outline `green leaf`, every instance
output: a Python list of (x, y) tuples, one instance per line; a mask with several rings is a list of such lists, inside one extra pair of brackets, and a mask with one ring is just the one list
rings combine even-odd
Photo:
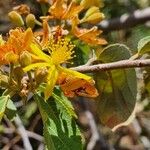
[(14, 105), (12, 100), (9, 100), (7, 104), (7, 106), (5, 112), (5, 113), (8, 118), (8, 119), (13, 120), (16, 115), (17, 111), (16, 106)]
[(1, 96), (0, 99), (0, 122), (5, 112), (7, 105), (8, 102), (10, 98), (9, 96)]
[(148, 37), (145, 37), (138, 42), (138, 54), (141, 55), (146, 54), (144, 53), (150, 52), (150, 36), (146, 36)]
[[(68, 110), (63, 106), (65, 105), (59, 102), (59, 101), (61, 98), (63, 102), (64, 101), (67, 101), (62, 98), (64, 97), (60, 97), (60, 95), (52, 95), (57, 99), (59, 96), (59, 99), (58, 101), (51, 97), (48, 101), (44, 101), (43, 97), (40, 96), (40, 94), (37, 94), (34, 96), (37, 102), (40, 112), (42, 116), (44, 127), (44, 136), (46, 144), (47, 149), (50, 150), (71, 150), (69, 149), (76, 150), (78, 147), (78, 150), (81, 150), (82, 148), (81, 135), (77, 125), (74, 119), (70, 114)], [(68, 107), (72, 106), (70, 105), (66, 106)], [(71, 109), (73, 108), (68, 108)]]
[[(117, 69), (119, 70), (114, 70), (103, 72), (101, 72), (97, 73), (95, 77), (97, 86), (100, 94), (97, 101), (97, 109), (102, 123), (112, 128), (118, 124), (123, 122), (127, 120), (131, 114), (135, 106), (137, 89), (136, 80), (136, 74), (134, 69)], [(115, 44), (107, 47), (103, 50), (99, 57), (99, 60), (104, 63), (114, 62), (117, 61), (130, 58), (130, 54), (128, 49), (125, 45), (119, 44)]]
[(32, 116), (37, 110), (37, 104), (34, 100), (33, 102), (27, 104), (26, 107), (27, 111), (25, 112), (24, 116), (28, 121), (31, 116), (32, 118)]
[(57, 96), (57, 95), (53, 93), (52, 95), (53, 97), (57, 102), (58, 104), (59, 102), (59, 106), (60, 105), (65, 109), (62, 111), (66, 111), (66, 113), (72, 117), (78, 118), (77, 117), (74, 111), (74, 110), (71, 105), (71, 104), (68, 100), (64, 95), (61, 95)]
[(74, 52), (75, 57), (73, 57), (72, 62), (75, 62), (72, 64), (67, 64), (68, 67), (73, 67), (81, 65), (82, 65), (86, 64), (84, 63), (87, 62), (89, 58), (89, 54), (91, 50), (90, 46), (84, 43), (79, 40), (75, 40), (74, 42), (73, 40), (73, 43), (75, 46), (74, 50), (75, 54)]

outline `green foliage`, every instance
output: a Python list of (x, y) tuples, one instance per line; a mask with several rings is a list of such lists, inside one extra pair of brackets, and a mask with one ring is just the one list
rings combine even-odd
[(75, 52), (74, 56), (75, 54), (75, 56), (72, 61), (75, 63), (72, 64), (68, 64), (69, 67), (73, 67), (85, 64), (86, 61), (87, 63), (89, 52), (90, 52), (90, 48), (87, 44), (83, 43), (82, 44), (79, 40), (75, 40), (74, 42), (73, 40), (73, 44), (74, 44), (77, 46), (74, 48)]
[(145, 54), (146, 53), (150, 52), (150, 36), (146, 36), (148, 37), (145, 37), (138, 42), (138, 54), (141, 55)]
[[(112, 128), (118, 124), (127, 120), (131, 114), (134, 108), (136, 100), (137, 87), (136, 82), (136, 77), (135, 70), (133, 69), (117, 69), (119, 70), (115, 70), (97, 73), (95, 77), (97, 86), (100, 94), (98, 98), (97, 99), (97, 109), (100, 116), (100, 119), (102, 123), (107, 125)], [(130, 54), (128, 48), (125, 46), (121, 44), (115, 44), (107, 47), (103, 50), (98, 59), (104, 63), (107, 63), (121, 60), (130, 58)]]
[[(47, 148), (47, 149), (52, 150), (70, 150), (70, 147), (72, 150), (76, 150), (78, 147), (78, 150), (81, 150), (82, 148), (81, 135), (77, 125), (74, 118), (73, 117), (69, 112), (73, 109), (71, 105), (68, 100), (59, 94), (60, 95), (57, 95), (53, 94), (53, 98), (51, 98), (47, 101), (44, 101), (44, 100), (40, 94), (36, 94), (35, 97), (36, 100), (38, 104), (40, 112), (42, 116), (44, 127), (44, 136)], [(59, 101), (61, 100), (62, 102)]]
[(9, 96), (1, 96), (0, 99), (0, 120), (1, 120), (5, 112), (7, 105), (8, 102), (10, 98)]
[(13, 120), (16, 115), (17, 111), (17, 109), (12, 100), (9, 100), (7, 104), (6, 111), (7, 112), (5, 112), (7, 117), (9, 118), (7, 119)]
[(0, 99), (0, 121), (3, 117), (5, 113), (7, 117), (11, 120), (15, 117), (16, 113), (16, 109), (17, 110), (15, 106), (10, 98), (10, 96), (1, 96)]
[(33, 102), (27, 104), (26, 108), (27, 110), (24, 115), (25, 118), (28, 119), (37, 111), (37, 104), (34, 100)]

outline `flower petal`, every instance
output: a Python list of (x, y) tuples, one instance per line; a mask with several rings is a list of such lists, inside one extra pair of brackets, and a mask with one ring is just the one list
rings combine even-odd
[(58, 77), (58, 72), (55, 66), (54, 65), (49, 69), (49, 73), (47, 79), (48, 80), (47, 83), (46, 88), (44, 92), (45, 100), (49, 100), (47, 99), (51, 96), (55, 85)]
[(101, 38), (99, 38), (99, 34), (103, 33), (102, 32), (101, 30), (97, 30), (97, 27), (96, 26), (90, 29), (81, 29), (77, 27), (76, 26), (73, 30), (74, 35), (76, 36), (81, 40), (82, 40), (87, 43), (92, 45), (96, 45), (98, 44), (103, 45), (107, 44), (107, 41), (105, 39)]
[(26, 67), (22, 69), (26, 72), (38, 67), (40, 68), (41, 67), (52, 66), (48, 63), (37, 63), (29, 65)]
[(91, 81), (93, 79), (91, 77), (86, 75), (73, 70), (69, 69), (59, 66), (56, 68), (61, 72), (63, 72), (69, 75), (79, 78), (84, 79), (88, 81)]
[(63, 92), (65, 96), (70, 97), (80, 96), (89, 97), (96, 97), (98, 96), (98, 92), (96, 88), (94, 86), (94, 80), (88, 81), (82, 78), (79, 78), (66, 73), (62, 72), (59, 76), (57, 81), (61, 88), (61, 89)]
[(33, 44), (33, 42), (30, 46), (31, 50), (32, 53), (36, 55), (41, 59), (49, 63), (51, 63), (51, 58), (42, 51), (37, 44)]
[(64, 19), (70, 19), (74, 17), (78, 14), (79, 14), (79, 11), (80, 13), (83, 8), (83, 6), (79, 5), (76, 3), (72, 1), (69, 5), (67, 9), (62, 17)]

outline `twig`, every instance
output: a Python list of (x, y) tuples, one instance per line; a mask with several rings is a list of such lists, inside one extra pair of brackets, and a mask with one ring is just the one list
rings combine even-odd
[(29, 140), (26, 129), (25, 129), (19, 116), (17, 115), (15, 119), (14, 120), (15, 123), (18, 128), (18, 133), (19, 131), (21, 138), (22, 136), (23, 143), (25, 150), (32, 150), (32, 147)]
[[(26, 130), (28, 137), (32, 138), (38, 141), (43, 142), (43, 137), (40, 135), (31, 131)], [(8, 127), (4, 128), (4, 129), (3, 133), (8, 134), (12, 134), (17, 130), (15, 130), (11, 128), (6, 128)], [(19, 139), (20, 141), (20, 137), (19, 135)], [(9, 144), (12, 142), (7, 143)]]
[(8, 150), (17, 143), (20, 139), (20, 135), (17, 135), (17, 136), (13, 138), (13, 139), (8, 142), (7, 143), (3, 148), (3, 150)]
[(133, 68), (140, 67), (150, 67), (150, 59), (147, 59), (143, 60), (124, 60), (110, 63), (102, 64), (91, 65), (91, 66), (84, 65), (72, 68), (69, 68), (80, 72), (88, 73), (91, 72), (97, 72), (110, 70), (117, 69)]
[(134, 14), (123, 14), (121, 17), (108, 20), (103, 20), (99, 25), (98, 23), (98, 28), (103, 30), (104, 31), (108, 32), (109, 30), (109, 32), (114, 30), (125, 29), (133, 27), (139, 24), (142, 24), (148, 22), (146, 21), (150, 21), (150, 7), (149, 7), (147, 8), (146, 8), (142, 10), (137, 10), (132, 13)]
[(87, 145), (87, 150), (93, 150), (96, 145), (97, 142), (100, 142), (101, 148), (101, 149), (106, 150), (110, 150), (109, 146), (108, 145), (99, 131), (98, 132), (97, 126), (94, 119), (93, 115), (88, 109), (87, 111), (86, 109), (85, 114), (89, 122), (90, 127), (92, 134), (92, 135), (88, 144)]
[(80, 100), (79, 104), (81, 108), (84, 112), (85, 116), (88, 121), (89, 129), (90, 127), (91, 136), (88, 143), (87, 144), (86, 149), (88, 150), (92, 150), (96, 148), (98, 148), (104, 150), (113, 150), (113, 148), (111, 148), (111, 147), (104, 138), (103, 134), (100, 132), (96, 124), (95, 118), (91, 110), (90, 111), (90, 106), (88, 102), (88, 101), (85, 100), (85, 98), (80, 98)]
[(41, 119), (41, 115), (39, 114), (37, 115), (36, 116), (33, 120), (33, 121), (31, 125), (28, 129), (30, 131), (34, 131), (34, 130), (36, 126), (40, 120)]
[(29, 131), (26, 131), (28, 136), (31, 138), (36, 139), (38, 141), (43, 142), (44, 140), (42, 136), (33, 132)]
[(92, 50), (91, 57), (87, 62), (85, 65), (88, 66), (95, 64), (94, 63), (97, 59), (96, 55), (94, 50)]
[(44, 148), (44, 144), (42, 142), (38, 147), (38, 149), (36, 150), (43, 150)]
[(85, 110), (85, 114), (88, 120), (92, 134), (92, 135), (88, 144), (87, 145), (87, 150), (93, 150), (96, 144), (96, 143), (99, 139), (99, 135), (96, 124), (95, 125), (95, 121), (91, 112), (87, 110), (86, 112)]

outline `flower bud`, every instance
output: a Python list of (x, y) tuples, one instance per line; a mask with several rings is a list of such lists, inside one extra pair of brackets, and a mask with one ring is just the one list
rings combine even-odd
[(9, 83), (8, 76), (0, 74), (0, 87), (5, 88), (9, 87), (8, 86), (8, 81)]
[(87, 10), (85, 16), (87, 18), (92, 15), (92, 14), (97, 13), (99, 12), (99, 8), (94, 6), (93, 6)]
[(26, 18), (26, 23), (27, 27), (29, 27), (33, 29), (36, 23), (36, 19), (34, 15), (32, 14), (28, 14)]
[(46, 68), (39, 68), (41, 69), (37, 69), (35, 73), (35, 80), (37, 85), (41, 84), (41, 83), (46, 81), (47, 79), (48, 72)]
[(30, 53), (26, 51), (23, 51), (20, 56), (20, 63), (22, 67), (24, 67), (32, 63), (30, 62), (32, 61)]
[(21, 83), (21, 79), (23, 78), (24, 72), (22, 68), (23, 67), (16, 67), (13, 69), (13, 73), (15, 81), (17, 81), (18, 84)]
[(20, 14), (15, 11), (12, 11), (8, 13), (8, 16), (12, 23), (13, 23), (17, 26), (23, 26), (24, 24), (24, 22)]
[(103, 5), (104, 5), (102, 0), (81, 0), (80, 6), (81, 5), (86, 9), (91, 7), (92, 6), (103, 7)]
[(79, 23), (88, 22), (94, 24), (98, 23), (104, 19), (104, 17), (105, 17), (103, 13), (100, 13), (99, 8), (94, 6), (90, 8), (89, 8), (86, 13), (83, 19), (79, 21), (81, 22)]
[(9, 51), (11, 52), (6, 53), (5, 57), (6, 61), (10, 62), (11, 63), (16, 63), (18, 60), (18, 55), (16, 55), (13, 51)]

